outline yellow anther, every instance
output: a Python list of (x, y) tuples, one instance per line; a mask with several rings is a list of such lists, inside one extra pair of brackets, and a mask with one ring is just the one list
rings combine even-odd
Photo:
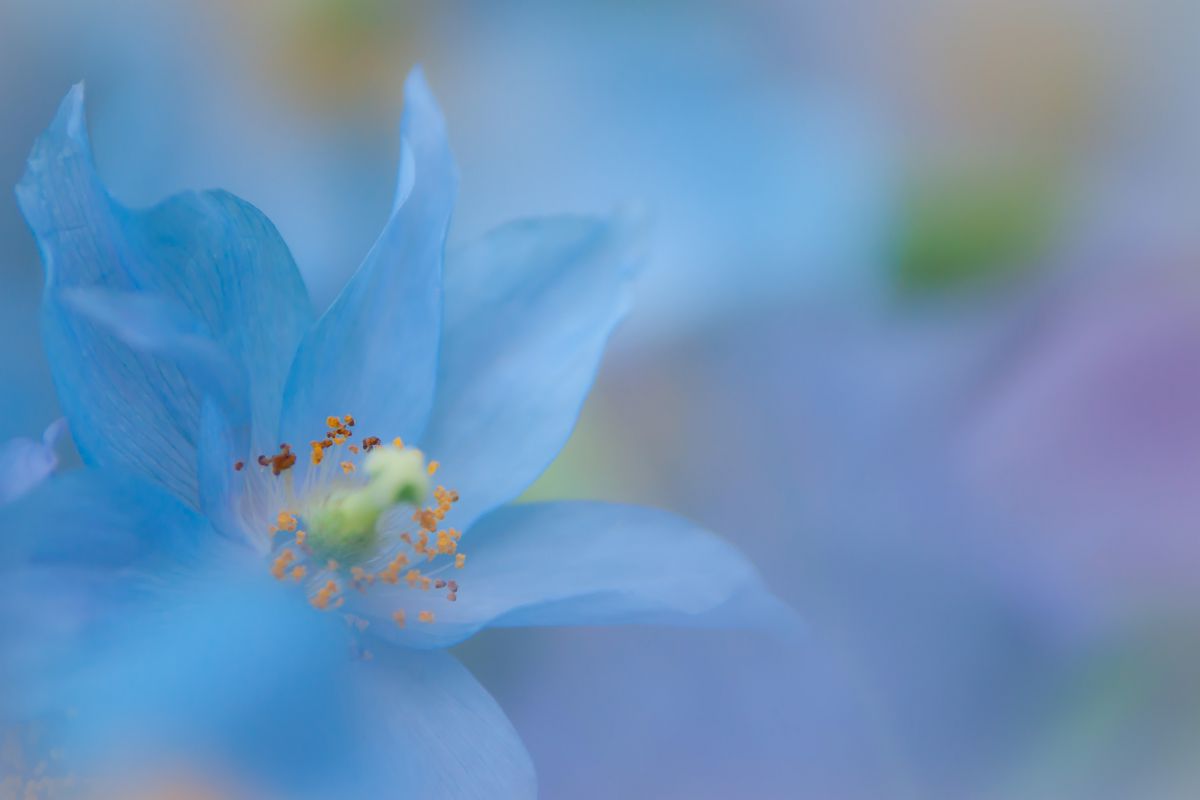
[(297, 527), (297, 519), (291, 514), (285, 511), (280, 511), (277, 517), (277, 524), (279, 529), (287, 531), (295, 531)]
[(312, 605), (320, 610), (325, 610), (329, 608), (331, 600), (338, 591), (337, 585), (335, 581), (331, 580), (324, 585), (310, 601)]
[(418, 615), (418, 620), (423, 623), (434, 623), (434, 616), (433, 612), (429, 611), (420, 611)]
[(305, 566), (301, 565), (298, 565), (291, 570), (291, 577), (296, 581), (300, 581), (306, 576), (307, 570)]
[(392, 614), (392, 618), (396, 624), (400, 627), (404, 627), (406, 620), (406, 613), (402, 610), (397, 610)]
[(326, 569), (330, 571), (335, 571), (339, 569), (339, 563), (335, 560), (331, 559), (326, 562)]
[(296, 556), (290, 549), (284, 549), (274, 561), (271, 568), (272, 575), (278, 580), (282, 580), (288, 568)]
[(455, 558), (455, 567), (460, 569), (465, 566), (466, 558), (466, 554), (462, 553), (458, 553)]
[(349, 451), (353, 454), (359, 454), (359, 447), (353, 444), (348, 447)]
[(319, 447), (314, 447), (311, 452), (310, 460), (313, 465), (318, 465), (322, 463), (323, 459), (323, 448)]
[(328, 416), (325, 421), (327, 427), (331, 429), (338, 429), (341, 425), (341, 421), (335, 416)]
[(307, 534), (304, 530), (298, 530), (295, 535), (295, 541), (298, 546), (303, 546), (306, 540)]
[(344, 461), (339, 464), (342, 470), (345, 474), (349, 474), (355, 470), (354, 464), (348, 461)]
[(430, 588), (432, 582), (430, 578), (424, 576), (420, 578), (420, 589), (427, 592)]
[(403, 441), (401, 437), (398, 436), (393, 439), (392, 443), (394, 447), (401, 449), (405, 446)]
[(427, 468), (428, 470), (428, 474), (432, 476), (436, 473), (441, 463), (437, 461), (430, 461)]
[(405, 580), (410, 587), (413, 587), (420, 578), (420, 571), (414, 568), (408, 571), (405, 576)]
[(356, 423), (355, 418), (350, 415), (345, 415), (342, 420), (344, 424), (348, 427), (354, 427)]

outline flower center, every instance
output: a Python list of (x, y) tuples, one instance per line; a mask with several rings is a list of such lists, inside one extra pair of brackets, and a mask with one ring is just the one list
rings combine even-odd
[[(274, 456), (260, 455), (256, 462), (273, 476), (287, 481), (288, 505), (279, 511), (268, 531), (271, 537), (270, 570), (275, 579), (306, 583), (311, 604), (322, 612), (343, 607), (347, 587), (365, 593), (378, 583), (424, 591), (445, 589), (445, 601), (455, 602), (459, 583), (438, 576), (451, 568), (462, 569), (467, 555), (458, 551), (459, 531), (439, 527), (459, 496), (457, 492), (438, 486), (432, 490), (433, 505), (425, 505), (438, 461), (427, 462), (420, 450), (407, 447), (398, 436), (389, 445), (373, 435), (353, 444), (354, 417), (326, 417), (326, 436), (310, 443), (310, 467), (297, 494), (291, 482), (297, 455), (286, 442)], [(433, 623), (435, 612), (424, 608), (417, 613), (418, 622)], [(391, 621), (402, 627), (408, 622), (404, 609), (395, 610)], [(403, 530), (405, 506), (413, 509), (410, 519), (416, 530)], [(238, 461), (233, 468), (240, 472), (246, 465)]]

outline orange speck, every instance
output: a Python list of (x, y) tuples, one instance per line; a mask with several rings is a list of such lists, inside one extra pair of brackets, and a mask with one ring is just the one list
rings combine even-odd
[(396, 624), (400, 627), (404, 627), (406, 620), (406, 613), (402, 610), (397, 610), (392, 614), (392, 618)]
[(465, 566), (466, 558), (466, 554), (462, 553), (458, 553), (455, 558), (455, 567), (460, 569)]
[(434, 616), (433, 612), (429, 611), (420, 611), (418, 615), (418, 620), (423, 623), (434, 623)]

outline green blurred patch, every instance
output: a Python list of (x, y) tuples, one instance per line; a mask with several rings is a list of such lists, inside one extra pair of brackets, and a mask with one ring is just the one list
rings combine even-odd
[(895, 286), (900, 293), (910, 295), (953, 290), (980, 283), (1014, 278), (1028, 271), (1047, 246), (1056, 227), (1059, 204), (1056, 184), (1042, 174), (998, 173), (927, 176), (912, 181), (902, 196), (894, 241)]

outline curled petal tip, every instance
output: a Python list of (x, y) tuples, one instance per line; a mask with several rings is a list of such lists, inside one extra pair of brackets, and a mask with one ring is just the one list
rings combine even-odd
[(62, 100), (50, 129), (57, 133), (66, 135), (69, 139), (82, 143), (86, 143), (87, 133), (85, 119), (85, 83), (81, 81), (72, 86)]

